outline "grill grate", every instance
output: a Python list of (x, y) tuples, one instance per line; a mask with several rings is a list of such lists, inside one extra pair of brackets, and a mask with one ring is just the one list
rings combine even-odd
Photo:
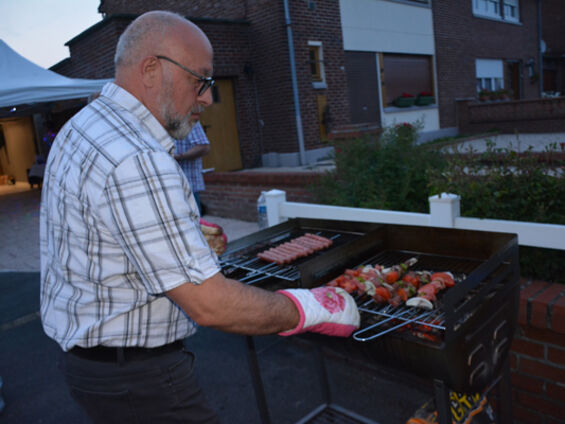
[(277, 278), (289, 281), (297, 281), (301, 275), (295, 266), (280, 266), (274, 263), (267, 263), (255, 257), (241, 257), (233, 260), (222, 260), (220, 264), (226, 275), (243, 283), (250, 285), (260, 282), (268, 278)]
[[(435, 310), (429, 311), (402, 305), (396, 307), (386, 304), (378, 304), (372, 299), (365, 297), (357, 297), (356, 301), (360, 311), (362, 320), (360, 329), (354, 333), (353, 338), (358, 341), (369, 341), (394, 331), (435, 342), (441, 341), (445, 327), (445, 315), (441, 308), (441, 300), (439, 300)], [(466, 259), (441, 256), (402, 251), (383, 251), (365, 261), (360, 265), (377, 264), (388, 267), (404, 262), (413, 257), (417, 258), (418, 262), (409, 268), (416, 271), (423, 270), (434, 272), (443, 271), (449, 271), (453, 273), (455, 281), (459, 283), (465, 279), (467, 274), (471, 272), (477, 267), (478, 261)]]
[(330, 405), (322, 405), (313, 411), (305, 417), (297, 422), (296, 424), (377, 424), (377, 423), (362, 416), (337, 405), (332, 404)]
[(330, 239), (334, 242), (334, 245), (339, 245), (341, 240), (347, 238), (340, 233), (325, 231), (295, 231), (282, 234), (270, 239), (245, 248), (243, 250), (231, 253), (225, 257), (220, 258), (220, 263), (225, 275), (248, 285), (256, 284), (271, 278), (276, 278), (287, 281), (294, 282), (300, 280), (300, 274), (297, 265), (318, 255), (329, 249), (323, 249), (303, 258), (299, 258), (291, 264), (285, 265), (278, 265), (274, 263), (268, 263), (256, 257), (257, 253), (261, 252), (270, 248), (292, 240), (301, 236), (308, 232)]

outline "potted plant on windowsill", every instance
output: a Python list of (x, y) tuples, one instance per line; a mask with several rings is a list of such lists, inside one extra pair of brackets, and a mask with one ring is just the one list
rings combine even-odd
[(408, 93), (402, 93), (401, 96), (397, 97), (393, 102), (394, 106), (399, 107), (409, 107), (414, 105), (415, 100), (414, 96)]
[(417, 97), (416, 96), (415, 104), (421, 106), (426, 106), (435, 103), (435, 99), (433, 93), (426, 91), (424, 91), (419, 93)]
[(478, 94), (479, 101), (482, 102), (488, 101), (491, 97), (491, 92), (488, 90), (480, 90)]
[(507, 90), (502, 89), (495, 92), (497, 101), (498, 100), (509, 100), (509, 94)]

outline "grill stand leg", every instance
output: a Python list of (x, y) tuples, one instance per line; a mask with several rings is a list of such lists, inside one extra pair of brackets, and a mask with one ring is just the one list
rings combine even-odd
[(259, 365), (253, 337), (251, 336), (246, 336), (247, 354), (249, 367), (256, 399), (258, 409), (261, 421), (262, 424), (269, 424), (271, 423), (264, 389), (261, 377)]
[(497, 410), (497, 422), (501, 424), (512, 424), (512, 399), (511, 394), (510, 371), (509, 358), (507, 357), (503, 365), (501, 378), (497, 385), (496, 392), (499, 400), (499, 404)]
[(434, 380), (434, 384), (435, 400), (436, 406), (438, 413), (438, 424), (451, 424), (451, 416), (449, 398), (449, 389), (442, 380)]

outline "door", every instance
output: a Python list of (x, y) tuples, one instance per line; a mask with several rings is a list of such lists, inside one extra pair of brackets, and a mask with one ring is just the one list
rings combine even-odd
[(351, 116), (350, 119), (351, 124), (380, 122), (379, 94), (377, 78), (376, 57), (374, 52), (368, 52), (346, 51), (345, 56), (349, 103)]
[(521, 99), (521, 67), (520, 62), (516, 61), (509, 61), (508, 64), (510, 84), (510, 87), (508, 87), (511, 91), (512, 95), (512, 99), (517, 100)]
[(217, 79), (215, 85), (212, 89), (213, 100), (213, 104), (204, 111), (201, 115), (201, 123), (210, 142), (210, 153), (203, 157), (203, 169), (214, 168), (215, 171), (220, 172), (238, 170), (242, 168), (242, 164), (236, 119), (233, 82), (231, 79)]

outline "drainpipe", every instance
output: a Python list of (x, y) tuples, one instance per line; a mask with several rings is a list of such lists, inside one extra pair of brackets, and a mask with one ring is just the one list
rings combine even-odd
[(300, 166), (306, 165), (306, 161), (303, 132), (300, 109), (295, 63), (293, 41), (291, 23), (289, 9), (288, 0), (283, 0), (285, 11), (285, 18), (287, 30), (290, 64), (295, 110), (297, 133), (300, 157)]
[(541, 99), (543, 92), (543, 54), (541, 46), (542, 40), (542, 0), (537, 0), (537, 9), (538, 31), (538, 44), (539, 60), (538, 58), (539, 64), (539, 76), (540, 76), (538, 80), (539, 84), (539, 94)]

